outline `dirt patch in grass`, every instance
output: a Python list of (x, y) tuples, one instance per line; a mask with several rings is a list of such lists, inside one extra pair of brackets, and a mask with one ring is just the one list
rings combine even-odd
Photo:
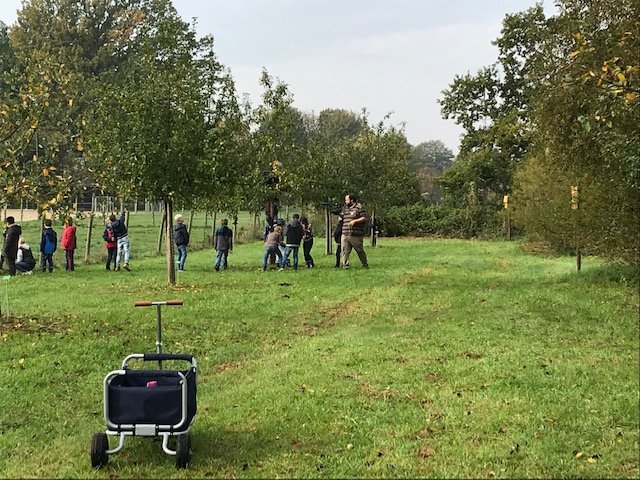
[(66, 334), (71, 332), (71, 329), (65, 324), (64, 319), (43, 318), (31, 316), (8, 316), (10, 317), (2, 316), (0, 319), (0, 334), (4, 336), (12, 333), (33, 334)]
[(321, 331), (333, 327), (343, 318), (352, 316), (360, 307), (360, 300), (349, 300), (321, 310), (317, 313), (311, 314), (304, 319), (302, 323), (294, 328), (294, 335), (311, 336), (317, 335)]

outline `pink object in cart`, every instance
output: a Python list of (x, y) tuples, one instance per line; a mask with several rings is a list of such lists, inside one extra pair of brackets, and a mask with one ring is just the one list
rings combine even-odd
[(157, 387), (158, 383), (157, 381), (153, 380), (152, 381), (148, 381), (146, 385), (148, 389), (149, 388), (153, 388)]

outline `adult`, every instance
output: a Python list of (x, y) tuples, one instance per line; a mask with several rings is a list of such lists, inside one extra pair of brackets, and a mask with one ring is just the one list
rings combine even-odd
[(130, 245), (128, 235), (128, 231), (125, 220), (125, 211), (123, 210), (118, 218), (113, 214), (110, 215), (109, 219), (111, 223), (112, 230), (117, 240), (117, 250), (115, 271), (120, 271), (120, 266), (123, 255), (124, 257), (124, 269), (130, 271), (129, 263), (130, 255)]
[(302, 242), (304, 231), (303, 227), (300, 221), (300, 217), (297, 213), (293, 215), (292, 220), (287, 225), (285, 235), (285, 247), (283, 265), (287, 265), (289, 256), (293, 251), (293, 269), (297, 271), (299, 259), (299, 248)]
[(5, 218), (6, 232), (5, 240), (3, 246), (2, 253), (8, 266), (9, 275), (14, 276), (16, 275), (16, 261), (18, 252), (20, 236), (22, 232), (20, 225), (15, 224), (15, 219), (11, 215)]
[(364, 268), (368, 268), (368, 263), (366, 254), (363, 247), (363, 241), (366, 231), (367, 216), (363, 207), (356, 199), (353, 194), (346, 194), (344, 199), (345, 203), (342, 212), (343, 221), (341, 241), (342, 259), (343, 269), (349, 269), (349, 257), (352, 249), (355, 250)]

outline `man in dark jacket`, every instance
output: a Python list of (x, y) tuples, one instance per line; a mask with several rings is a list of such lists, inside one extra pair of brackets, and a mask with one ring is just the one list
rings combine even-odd
[(9, 275), (14, 276), (16, 275), (16, 266), (15, 266), (18, 250), (19, 240), (22, 230), (20, 226), (15, 223), (14, 217), (8, 216), (5, 221), (5, 224), (7, 228), (6, 235), (2, 251), (2, 253), (8, 265)]
[(176, 223), (174, 224), (173, 231), (173, 239), (178, 251), (178, 272), (184, 272), (184, 268), (187, 256), (187, 247), (189, 243), (189, 233), (184, 223), (184, 219), (181, 214), (177, 214), (174, 218)]
[(293, 216), (292, 221), (287, 225), (285, 235), (285, 248), (283, 265), (287, 265), (288, 258), (290, 253), (293, 252), (293, 269), (297, 271), (298, 263), (298, 255), (300, 244), (301, 244), (304, 232), (302, 225), (299, 219), (301, 217), (296, 212)]

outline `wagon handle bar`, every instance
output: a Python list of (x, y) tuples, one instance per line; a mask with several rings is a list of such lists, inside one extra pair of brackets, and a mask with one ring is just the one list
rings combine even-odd
[(169, 305), (178, 306), (183, 305), (183, 300), (175, 299), (176, 300), (158, 301), (135, 301), (134, 304), (135, 307), (144, 307), (162, 305)]

